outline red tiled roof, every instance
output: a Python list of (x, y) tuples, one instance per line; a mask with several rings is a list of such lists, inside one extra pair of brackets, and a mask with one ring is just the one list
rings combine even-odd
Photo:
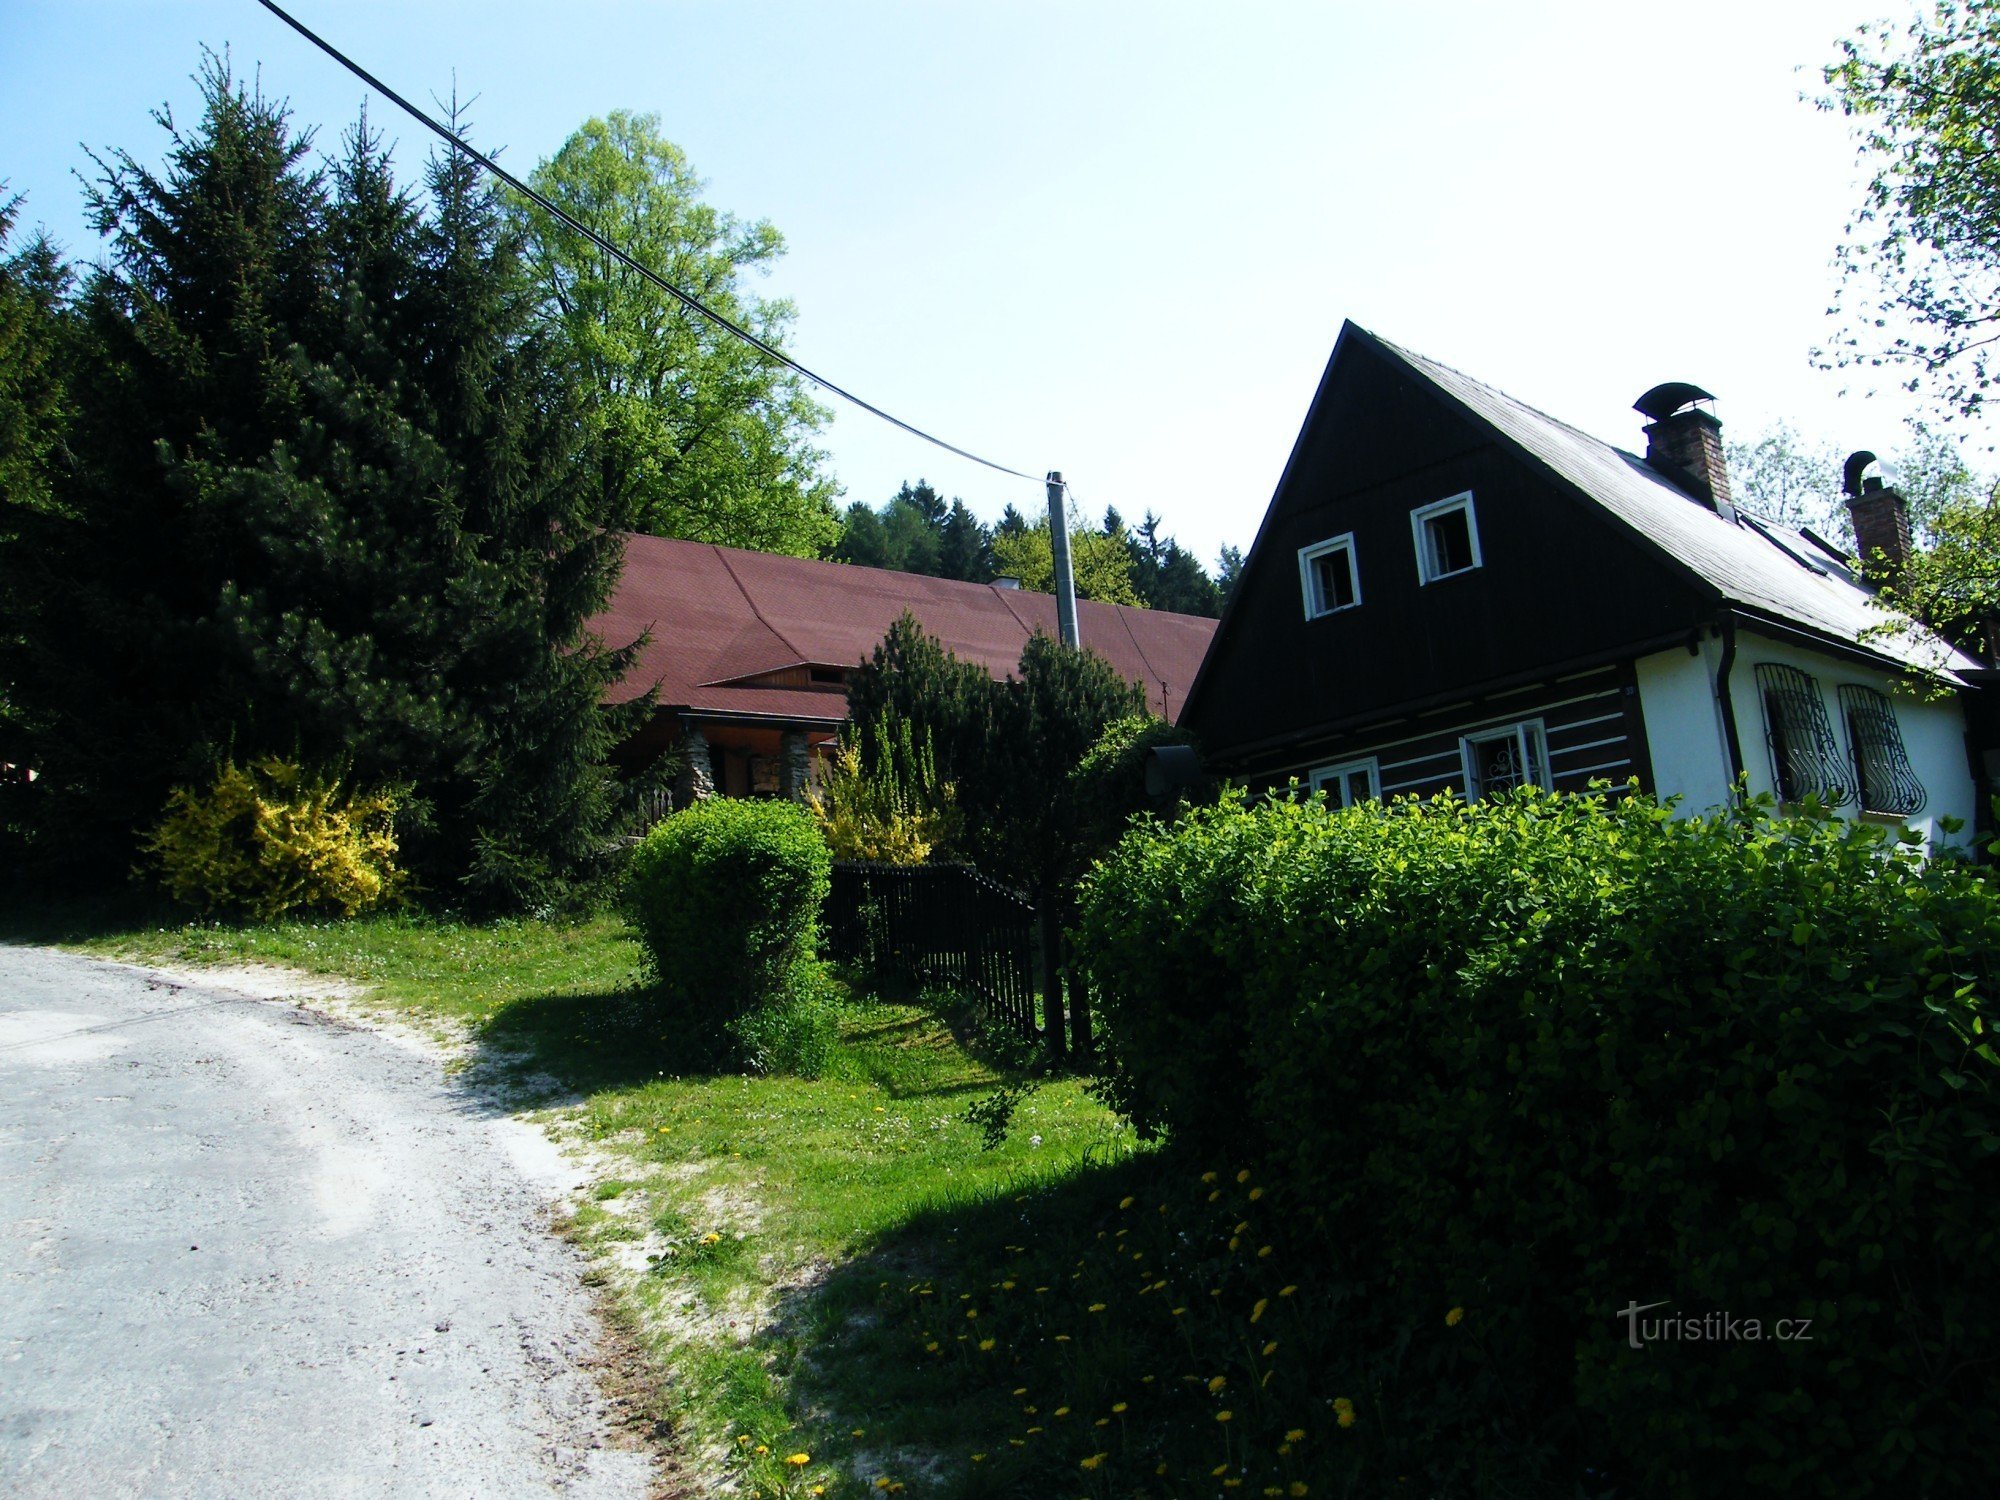
[[(615, 696), (629, 698), (657, 683), (662, 708), (830, 723), (845, 718), (845, 697), (822, 689), (746, 684), (743, 680), (798, 666), (853, 667), (866, 658), (905, 609), (960, 659), (977, 662), (997, 678), (1015, 671), (1023, 647), (1035, 629), (1057, 633), (1053, 595), (632, 534), (627, 540), (624, 571), (610, 604), (588, 627), (614, 647), (650, 633), (652, 637)], [(1128, 678), (1144, 681), (1153, 711), (1177, 717), (1217, 625), (1213, 620), (1082, 600), (1078, 607), (1081, 641)]]

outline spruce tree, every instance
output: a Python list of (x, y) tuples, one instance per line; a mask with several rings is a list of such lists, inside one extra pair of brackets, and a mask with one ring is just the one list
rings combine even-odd
[(6, 679), (7, 693), (35, 706), (42, 729), (29, 749), (51, 825), (121, 864), (174, 783), (203, 778), (218, 755), (274, 753), (405, 790), (405, 852), (434, 896), (513, 906), (551, 902), (601, 858), (614, 808), (606, 757), (625, 720), (599, 703), (631, 658), (585, 637), (583, 622), (606, 601), (621, 554), (620, 516), (602, 514), (580, 471), (576, 413), (537, 345), (535, 307), (512, 232), (468, 162), (449, 156), (433, 164), (425, 213), (403, 192), (365, 119), (324, 174), (276, 105), (240, 88), (210, 59), (201, 129), (174, 142), (160, 174), (112, 157), (96, 205), (114, 256), (84, 296), (76, 478), (57, 497), (38, 574), (40, 620), (76, 620), (72, 631), (40, 630)]

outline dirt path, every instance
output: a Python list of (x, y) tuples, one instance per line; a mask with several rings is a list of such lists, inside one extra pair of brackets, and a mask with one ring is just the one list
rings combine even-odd
[(550, 1209), (575, 1179), (543, 1134), (445, 1077), (434, 1051), (290, 1003), (48, 950), (0, 947), (0, 1492), (22, 1496), (644, 1496), (654, 1487), (651, 1458), (614, 1442), (610, 1411), (589, 1370), (599, 1344), (576, 1253), (548, 1232)]

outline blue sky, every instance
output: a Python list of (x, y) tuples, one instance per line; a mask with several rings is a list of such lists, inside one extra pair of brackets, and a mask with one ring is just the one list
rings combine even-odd
[[(473, 136), (519, 170), (551, 153), (580, 121), (618, 107), (654, 111), (708, 179), (711, 202), (778, 225), (790, 253), (763, 286), (798, 303), (795, 354), (917, 425), (1032, 474), (1061, 468), (1085, 507), (1157, 512), (1200, 555), (1251, 540), (1338, 329), (1347, 316), (1627, 448), (1640, 444), (1632, 399), (1659, 380), (1690, 379), (1714, 391), (1730, 436), (1753, 436), (1780, 418), (1840, 449), (1895, 447), (1909, 403), (1886, 381), (1811, 367), (1836, 279), (1830, 262), (1862, 180), (1844, 122), (1805, 103), (1838, 39), (1894, 0), (1685, 0), (1668, 10), (1595, 3), (1164, 3), (856, 4), (295, 0), (294, 12), (412, 97), (474, 93)], [(84, 146), (156, 158), (164, 137), (147, 113), (163, 102), (191, 114), (199, 46), (225, 47), (331, 145), (362, 102), (361, 87), (254, 3), (0, 0), (0, 176), (75, 254), (94, 256), (73, 172), (90, 170)], [(985, 515), (1041, 504), (1040, 487), (981, 471), (848, 409), (823, 439), (847, 498), (878, 501), (920, 474)], [(370, 108), (413, 172), (428, 141), (380, 100)]]

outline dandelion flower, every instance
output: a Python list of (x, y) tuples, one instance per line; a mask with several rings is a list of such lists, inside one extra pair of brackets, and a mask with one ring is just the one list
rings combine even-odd
[(1106, 1310), (1106, 1304), (1100, 1303), (1094, 1303), (1089, 1306), (1088, 1311), (1093, 1314), (1100, 1313)]
[(1279, 1347), (1279, 1343), (1275, 1340), (1267, 1343), (1262, 1350), (1262, 1355), (1267, 1358), (1274, 1354)]
[(1308, 1485), (1303, 1481), (1294, 1480), (1289, 1484), (1287, 1494), (1292, 1497), (1306, 1497), (1309, 1493)]
[(1215, 1413), (1215, 1420), (1219, 1423), (1228, 1423), (1233, 1417), (1233, 1412), (1225, 1409)]
[(810, 1454), (803, 1452), (788, 1455), (784, 1461), (788, 1465), (794, 1467), (802, 1467), (810, 1463)]
[(1227, 1471), (1228, 1465), (1225, 1463), (1215, 1467), (1211, 1472), (1211, 1477), (1222, 1477)]
[(1120, 1210), (1126, 1210), (1131, 1208), (1135, 1202), (1134, 1196), (1126, 1196), (1119, 1204)]
[(1287, 1442), (1295, 1443), (1303, 1441), (1306, 1436), (1304, 1429), (1295, 1428), (1287, 1431), (1285, 1437)]
[(1337, 1412), (1336, 1418), (1338, 1425), (1344, 1429), (1352, 1426), (1357, 1419), (1353, 1410), (1348, 1409)]
[(1258, 1248), (1257, 1255), (1260, 1258), (1268, 1258), (1272, 1253), (1273, 1246), (1268, 1245)]
[(1218, 1173), (1211, 1171), (1201, 1173), (1200, 1182), (1211, 1185), (1215, 1183), (1218, 1178)]
[(1225, 1388), (1227, 1381), (1225, 1376), (1218, 1375), (1207, 1382), (1207, 1388), (1212, 1393), (1216, 1393)]
[(1288, 1298), (1294, 1295), (1298, 1289), (1296, 1285), (1288, 1285), (1280, 1289), (1278, 1295), (1282, 1298)]
[(1055, 1342), (1068, 1342), (1072, 1341), (1071, 1336), (1064, 1334), (1055, 1336)]
[(1236, 1175), (1236, 1180), (1238, 1184), (1248, 1183), (1252, 1173), (1247, 1169), (1242, 1169)]
[(1071, 1408), (1066, 1405), (1055, 1408), (1053, 1415), (1059, 1418), (1065, 1417), (1070, 1414)]
[(978, 1452), (970, 1455), (971, 1461), (975, 1463), (984, 1462), (988, 1456), (985, 1452)]
[(1080, 1467), (1086, 1470), (1094, 1470), (1103, 1464), (1108, 1457), (1108, 1453), (1100, 1452), (1079, 1460)]
[(754, 1450), (756, 1454), (761, 1455), (768, 1454), (770, 1450), (767, 1445), (759, 1444)]
[(865, 1434), (865, 1429), (858, 1428), (852, 1430), (852, 1436), (856, 1438), (862, 1438)]
[(940, 1344), (935, 1340), (926, 1344), (926, 1351), (934, 1353), (938, 1352), (940, 1348)]
[(1269, 1306), (1268, 1299), (1261, 1298), (1254, 1304), (1249, 1321), (1254, 1324), (1259, 1321)]
[(982, 1352), (989, 1352), (995, 1348), (997, 1341), (993, 1338), (981, 1339), (977, 1347)]
[(1121, 1401), (1113, 1404), (1111, 1408), (1112, 1414), (1123, 1414), (1128, 1408), (1128, 1403)]
[(1446, 1326), (1457, 1326), (1464, 1316), (1464, 1310), (1462, 1306), (1455, 1306), (1449, 1310), (1445, 1316)]
[(1250, 1201), (1258, 1201), (1264, 1194), (1264, 1190), (1262, 1186), (1253, 1187), (1247, 1195)]
[(1216, 1189), (1208, 1194), (1207, 1202), (1215, 1202), (1221, 1195), (1221, 1189)]
[(1011, 1280), (1007, 1280), (1000, 1283), (1001, 1290), (1014, 1290), (1017, 1284)]
[(1187, 1310), (1184, 1305), (1171, 1309), (1171, 1315), (1175, 1317), (1183, 1316)]
[(1011, 1393), (1016, 1397), (1021, 1397), (1027, 1395), (1027, 1387), (1017, 1388)]

